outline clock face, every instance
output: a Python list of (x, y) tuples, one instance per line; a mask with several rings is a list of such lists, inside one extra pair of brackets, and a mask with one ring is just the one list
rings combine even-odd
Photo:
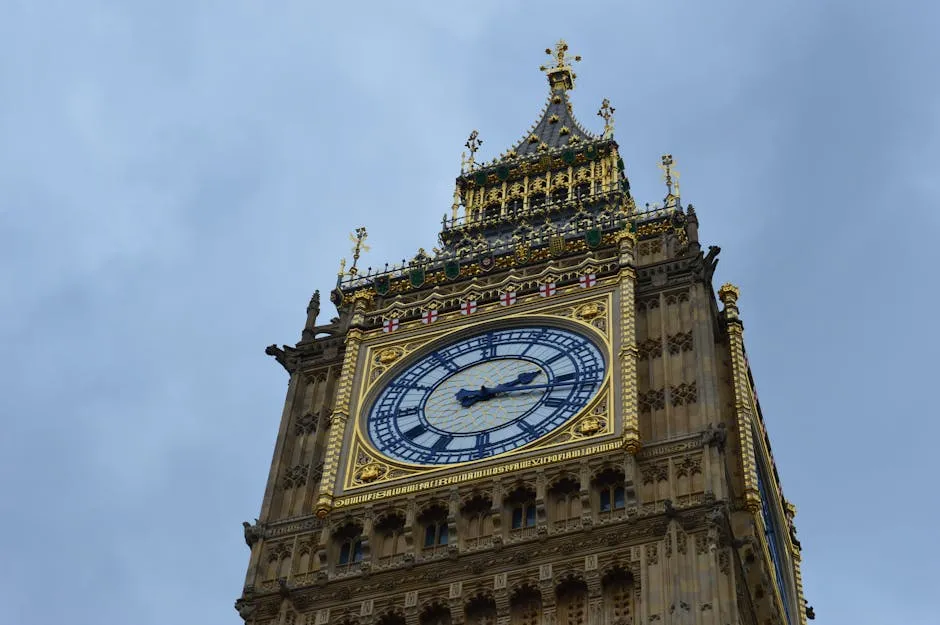
[(559, 427), (585, 407), (598, 391), (605, 375), (606, 365), (602, 352), (593, 341), (575, 331), (557, 327), (535, 325), (489, 330), (447, 344), (413, 362), (383, 387), (367, 415), (367, 430), (373, 446), (387, 457), (411, 463), (440, 465), (483, 459), (526, 445)]

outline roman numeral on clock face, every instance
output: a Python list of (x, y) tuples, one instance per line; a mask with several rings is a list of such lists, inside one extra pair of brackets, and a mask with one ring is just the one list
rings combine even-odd
[(414, 440), (419, 437), (427, 431), (427, 429), (423, 424), (419, 424), (403, 433), (408, 439)]
[(442, 451), (447, 448), (453, 439), (453, 437), (448, 435), (442, 435), (434, 444), (431, 449), (436, 452)]

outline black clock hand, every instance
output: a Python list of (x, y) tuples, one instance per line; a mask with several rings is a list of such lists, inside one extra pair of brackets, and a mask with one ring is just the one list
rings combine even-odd
[(527, 384), (541, 373), (537, 371), (535, 372), (528, 372), (519, 374), (515, 380), (507, 383), (499, 384), (493, 391), (497, 393), (504, 391), (522, 384)]
[(469, 407), (478, 401), (482, 401), (490, 399), (497, 394), (505, 391), (522, 384), (526, 384), (531, 381), (541, 373), (538, 371), (520, 373), (515, 380), (510, 382), (501, 384), (494, 388), (488, 388), (484, 385), (480, 389), (476, 390), (460, 389), (455, 395), (456, 399), (460, 402), (463, 407)]
[(540, 389), (562, 387), (587, 383), (582, 381), (573, 381), (571, 382), (560, 382), (552, 384), (547, 384), (523, 386), (516, 386), (511, 388), (507, 388), (499, 390), (500, 393), (509, 392), (521, 392)]
[(498, 387), (491, 389), (483, 387), (478, 391), (470, 391), (462, 390), (457, 393), (463, 407), (468, 407), (479, 401), (484, 401), (505, 393), (512, 392), (525, 392), (542, 389), (563, 387), (584, 384), (587, 382), (575, 381), (573, 382), (560, 382), (553, 384), (547, 384), (523, 386), (514, 386), (503, 388)]

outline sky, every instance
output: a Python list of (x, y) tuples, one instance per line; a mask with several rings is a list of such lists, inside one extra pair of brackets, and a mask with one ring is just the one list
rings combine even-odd
[(432, 247), (451, 198), (468, 132), (480, 130), (482, 158), (491, 159), (522, 137), (545, 103), (544, 49), (563, 36), (582, 59), (572, 100), (581, 124), (598, 133), (604, 124), (595, 114), (605, 96), (617, 110), (615, 134), (639, 203), (663, 201), (659, 155), (674, 154), (684, 201), (696, 205), (703, 243), (722, 246), (715, 284), (737, 283), (748, 351), (785, 494), (796, 506), (806, 596), (821, 623), (935, 625), (940, 561), (933, 461), (940, 432), (936, 409), (938, 280), (940, 85), (936, 78), (940, 5), (929, 1), (657, 2), (415, 2), (2, 0), (0, 4), (0, 566), (0, 623), (14, 625), (191, 623), (233, 625), (248, 558), (240, 523), (258, 515), (287, 385), (286, 372), (263, 352), (265, 345), (299, 341), (310, 293), (330, 291), (353, 228), (367, 225), (372, 249), (362, 261), (378, 266)]

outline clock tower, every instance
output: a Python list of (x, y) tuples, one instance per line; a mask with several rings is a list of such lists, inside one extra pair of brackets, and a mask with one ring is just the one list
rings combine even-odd
[(662, 157), (667, 190), (663, 204), (637, 208), (613, 132), (613, 109), (605, 99), (599, 113), (604, 130), (593, 134), (575, 119), (568, 97), (576, 78), (566, 44), (559, 41), (546, 68), (550, 95), (538, 120), (517, 144), (490, 162), (478, 162), (479, 136), (472, 132), (436, 248), (401, 264), (365, 271), (357, 266), (367, 232), (358, 228), (351, 265), (343, 264), (330, 298), (339, 316), (319, 325), (320, 293), (311, 298), (301, 339), (296, 345), (266, 348), (291, 376), (260, 515), (244, 532), (251, 551), (245, 585), (235, 607), (248, 625), (690, 625), (773, 624), (804, 625), (812, 615), (803, 598), (794, 506), (784, 498), (746, 355), (736, 286), (712, 286), (719, 248), (701, 249), (695, 208), (681, 200), (672, 156)]

